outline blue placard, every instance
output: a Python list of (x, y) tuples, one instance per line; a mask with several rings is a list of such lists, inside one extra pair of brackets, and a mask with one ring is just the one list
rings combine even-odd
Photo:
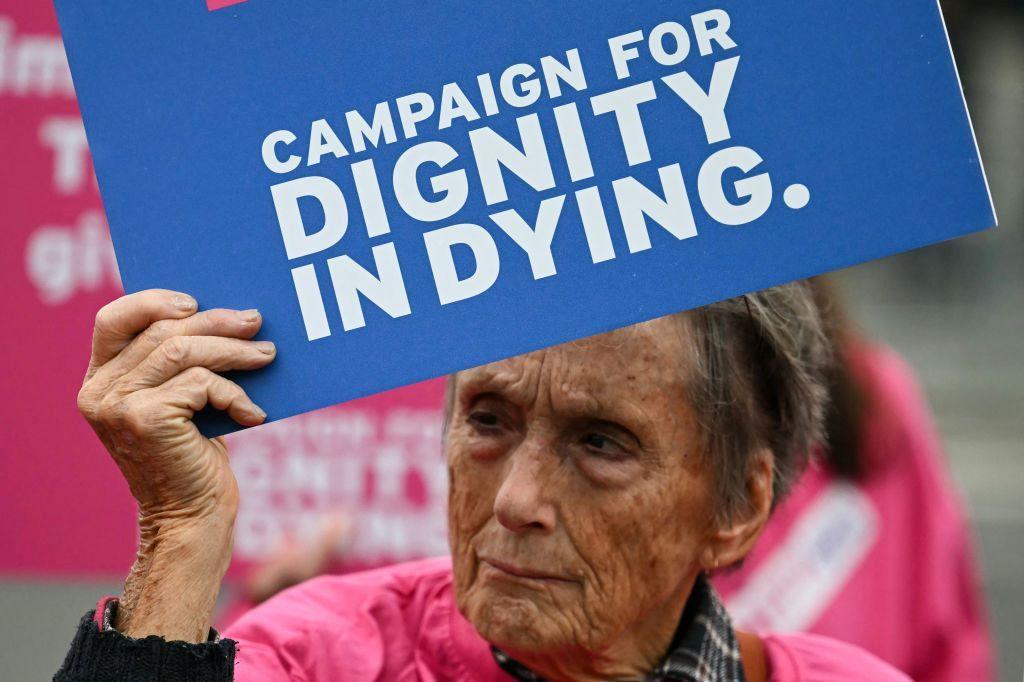
[[(547, 0), (375, 0), (208, 0), (56, 2), (126, 291), (160, 287), (192, 292), (204, 307), (259, 308), (280, 354), (271, 368), (237, 378), (272, 420), (991, 227), (996, 222), (939, 9), (934, 0), (675, 3), (647, 0), (614, 3)], [(227, 419), (205, 425), (210, 434), (233, 430)]]

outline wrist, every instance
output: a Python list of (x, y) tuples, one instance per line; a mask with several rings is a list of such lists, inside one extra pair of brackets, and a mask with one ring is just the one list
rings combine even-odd
[(229, 485), (218, 486), (207, 492), (184, 498), (176, 498), (143, 496), (133, 493), (139, 505), (139, 518), (140, 534), (157, 533), (166, 530), (177, 532), (186, 532), (193, 530), (200, 533), (207, 532), (223, 531), (233, 526), (236, 519), (240, 500), (237, 485), (232, 478)]
[(164, 516), (142, 514), (140, 518), (140, 547), (136, 561), (127, 579), (115, 626), (123, 634), (135, 638), (157, 635), (171, 641), (202, 642), (206, 640), (221, 582), (230, 562), (233, 539), (233, 517), (218, 515), (205, 518), (168, 518)]
[(218, 504), (196, 511), (167, 510), (140, 506), (138, 521), (140, 541), (140, 554), (147, 552), (151, 547), (159, 548), (162, 542), (172, 541), (176, 545), (191, 544), (203, 538), (226, 540), (232, 537), (234, 524), (237, 517), (237, 504)]

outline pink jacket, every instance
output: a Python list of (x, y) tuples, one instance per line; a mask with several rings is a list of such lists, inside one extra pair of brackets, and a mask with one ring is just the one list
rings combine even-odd
[[(246, 614), (223, 634), (237, 641), (236, 681), (282, 682), (289, 681), (309, 682), (432, 681), (491, 682), (512, 680), (494, 663), (488, 644), (459, 613), (454, 603), (450, 560), (442, 557), (362, 573), (318, 578), (286, 591)], [(815, 635), (773, 635), (763, 638), (773, 682), (839, 682), (857, 680), (876, 682), (905, 681), (906, 677), (870, 655), (854, 647)]]
[(720, 576), (713, 581), (738, 627), (755, 631), (804, 631), (842, 639), (865, 649), (922, 682), (984, 681), (993, 679), (992, 653), (968, 527), (958, 498), (948, 478), (942, 449), (925, 403), (910, 369), (895, 353), (883, 348), (864, 346), (852, 358), (857, 376), (869, 389), (873, 404), (866, 418), (863, 446), (871, 474), (855, 486), (840, 481), (822, 467), (813, 467), (776, 513), (740, 571)]

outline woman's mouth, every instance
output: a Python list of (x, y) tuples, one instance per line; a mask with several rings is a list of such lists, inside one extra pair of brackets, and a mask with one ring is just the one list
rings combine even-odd
[(526, 581), (569, 583), (578, 581), (557, 574), (520, 566), (488, 557), (480, 556), (479, 559), (483, 568), (493, 575), (506, 579)]

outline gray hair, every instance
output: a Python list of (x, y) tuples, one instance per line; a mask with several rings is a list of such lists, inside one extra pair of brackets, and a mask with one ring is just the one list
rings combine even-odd
[(715, 470), (719, 505), (719, 517), (723, 522), (748, 509), (748, 479), (755, 454), (763, 449), (772, 452), (774, 464), (773, 501), (780, 500), (807, 463), (812, 448), (824, 440), (823, 426), (828, 397), (826, 373), (833, 356), (822, 315), (809, 282), (802, 281), (723, 301), (683, 314), (696, 352), (688, 383), (691, 402), (701, 427), (705, 454)]

